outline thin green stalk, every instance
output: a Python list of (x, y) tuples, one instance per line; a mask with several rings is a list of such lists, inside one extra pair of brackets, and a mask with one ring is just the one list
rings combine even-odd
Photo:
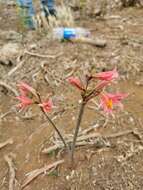
[(72, 145), (71, 150), (71, 164), (73, 164), (74, 160), (74, 155), (76, 143), (77, 138), (79, 130), (80, 125), (82, 120), (83, 115), (85, 106), (86, 103), (83, 101), (82, 102), (79, 113), (76, 126), (74, 136)]

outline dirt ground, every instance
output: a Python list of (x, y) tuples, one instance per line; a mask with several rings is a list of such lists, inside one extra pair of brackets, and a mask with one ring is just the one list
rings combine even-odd
[[(46, 32), (24, 31), (20, 28), (16, 13), (15, 6), (0, 3), (0, 50), (4, 49), (4, 46), (10, 47), (10, 52), (3, 58), (1, 53), (0, 62), (0, 144), (12, 137), (14, 144), (10, 144), (0, 149), (0, 190), (13, 190), (9, 188), (9, 180), (12, 176), (4, 155), (11, 154), (12, 159), (16, 175), (14, 190), (19, 190), (24, 182), (27, 173), (62, 159), (64, 159), (64, 163), (58, 167), (49, 174), (45, 172), (30, 182), (24, 189), (27, 190), (128, 190), (143, 190), (143, 9), (138, 7), (129, 7), (114, 11), (104, 17), (92, 17), (86, 16), (76, 20), (76, 25), (88, 28), (91, 32), (91, 37), (105, 39), (108, 45), (102, 49), (94, 46), (80, 43), (61, 42), (48, 38)], [(97, 112), (95, 102), (90, 102), (86, 108), (82, 124), (81, 131), (86, 129), (92, 127), (91, 133), (99, 133), (103, 137), (95, 139), (95, 144), (77, 148), (75, 157), (76, 163), (73, 169), (70, 168), (68, 162), (68, 155), (65, 151), (53, 152), (50, 154), (42, 154), (42, 150), (49, 147), (52, 143), (53, 137), (56, 136), (52, 128), (47, 122), (40, 112), (34, 107), (23, 113), (17, 113), (14, 108), (17, 103), (14, 97), (18, 90), (16, 84), (20, 81), (24, 81), (28, 83), (41, 93), (45, 98), (52, 93), (55, 109), (50, 116), (64, 134), (73, 134), (75, 123), (79, 108), (80, 94), (66, 82), (66, 78), (72, 75), (77, 76), (83, 76), (87, 71), (92, 73), (109, 70), (116, 67), (120, 75), (119, 83), (111, 86), (109, 91), (119, 91), (129, 93), (129, 97), (124, 102), (124, 110), (113, 119), (106, 119), (103, 114)], [(9, 85), (11, 88), (5, 88), (2, 82)], [(23, 65), (15, 71), (13, 69), (18, 65)], [(34, 52), (35, 54), (24, 53), (26, 49), (27, 52)]]

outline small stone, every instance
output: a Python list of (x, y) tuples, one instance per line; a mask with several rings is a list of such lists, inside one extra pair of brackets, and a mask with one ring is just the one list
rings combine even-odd
[(97, 168), (93, 166), (92, 169), (92, 174), (93, 176), (97, 176)]
[(143, 86), (143, 80), (139, 80), (141, 81), (137, 81), (135, 84), (139, 86)]
[(70, 181), (68, 180), (70, 180), (70, 176), (68, 174), (66, 177), (66, 180)]
[(37, 48), (37, 44), (31, 44), (29, 48), (31, 49), (29, 50), (35, 50)]
[(132, 117), (130, 117), (129, 120), (131, 123), (134, 123), (134, 118)]
[(16, 57), (20, 54), (20, 45), (16, 43), (8, 43), (4, 45), (0, 50), (0, 63), (3, 65), (9, 65), (9, 66), (13, 65), (13, 61), (15, 58)]
[(102, 12), (101, 8), (96, 8), (98, 9), (95, 9), (93, 14), (96, 16), (100, 16), (102, 13)]

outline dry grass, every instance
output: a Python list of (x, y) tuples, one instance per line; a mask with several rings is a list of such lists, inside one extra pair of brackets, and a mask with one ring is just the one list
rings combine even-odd
[(61, 6), (57, 7), (57, 18), (53, 17), (54, 16), (49, 16), (49, 24), (50, 28), (59, 27), (59, 26), (66, 27), (70, 27), (74, 26), (74, 20), (70, 7), (68, 7), (63, 4)]
[[(63, 3), (63, 2), (59, 4), (56, 8), (56, 13), (57, 11), (56, 17), (54, 16), (49, 15), (48, 18), (45, 17), (44, 12), (41, 11), (40, 6), (38, 2), (34, 3), (36, 4), (35, 9), (36, 7), (36, 15), (32, 18), (35, 26), (36, 26), (37, 31), (43, 32), (43, 30), (49, 33), (47, 34), (50, 34), (52, 30), (53, 32), (53, 28), (58, 27), (73, 27), (74, 25), (74, 18), (71, 9), (69, 5), (66, 5), (69, 3)], [(18, 29), (21, 31), (25, 32), (26, 29), (27, 31), (27, 28), (24, 23), (24, 21), (20, 19), (20, 22), (18, 22)], [(47, 11), (48, 13), (48, 9), (47, 7)]]
[(49, 38), (51, 38), (52, 35), (53, 37), (53, 29), (57, 27), (74, 27), (74, 18), (72, 14), (72, 12), (70, 8), (71, 7), (69, 7), (64, 4), (62, 4), (56, 8), (57, 13), (56, 16), (57, 17), (49, 15), (48, 18), (48, 19), (44, 16), (42, 12), (37, 13), (36, 17), (35, 18), (36, 23), (37, 27), (37, 31), (43, 32), (43, 30), (47, 33)]

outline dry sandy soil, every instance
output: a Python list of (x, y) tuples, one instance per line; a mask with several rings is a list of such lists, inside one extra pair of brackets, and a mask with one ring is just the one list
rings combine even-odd
[[(60, 42), (49, 38), (45, 32), (23, 31), (19, 26), (14, 6), (8, 6), (4, 4), (0, 4), (0, 47), (6, 51), (9, 47), (9, 52), (6, 56), (0, 58), (0, 144), (12, 137), (14, 144), (10, 144), (0, 149), (0, 190), (13, 190), (9, 188), (9, 180), (12, 176), (7, 162), (4, 156), (10, 154), (12, 158), (13, 168), (16, 173), (14, 189), (16, 190), (21, 189), (27, 174), (33, 170), (55, 162), (64, 158), (64, 163), (57, 167), (49, 174), (45, 172), (30, 182), (24, 189), (27, 190), (128, 190), (143, 190), (143, 8), (130, 7), (114, 11), (104, 18), (97, 18), (88, 16), (76, 21), (76, 25), (85, 27), (90, 29), (93, 37), (98, 38), (106, 39), (108, 45), (104, 48), (100, 48), (85, 44), (65, 42)], [(17, 103), (14, 96), (17, 91), (16, 84), (20, 81), (24, 81), (28, 83), (38, 90), (45, 98), (52, 93), (54, 103), (56, 106), (54, 110), (50, 115), (61, 131), (66, 134), (71, 134), (73, 133), (79, 107), (80, 96), (78, 91), (69, 86), (65, 79), (70, 75), (79, 76), (84, 75), (87, 71), (92, 73), (109, 70), (116, 67), (120, 74), (119, 84), (115, 84), (108, 90), (129, 93), (129, 97), (124, 102), (124, 110), (115, 117), (107, 120), (104, 115), (97, 113), (95, 102), (90, 102), (86, 108), (82, 124), (82, 131), (92, 126), (92, 129), (89, 134), (99, 133), (104, 137), (94, 138), (95, 143), (91, 146), (77, 147), (75, 157), (76, 163), (74, 168), (69, 168), (68, 155), (65, 151), (58, 151), (43, 155), (42, 150), (52, 145), (52, 141), (56, 136), (52, 128), (47, 122), (37, 108), (33, 107), (26, 112), (22, 113), (16, 113), (14, 107)], [(22, 64), (16, 71), (12, 72), (15, 66)], [(36, 53), (33, 55), (24, 52), (26, 51)], [(10, 89), (6, 87), (2, 84), (9, 84)], [(44, 57), (37, 56), (37, 54), (42, 55)], [(51, 57), (45, 57), (49, 55), (54, 55)], [(99, 125), (98, 128), (93, 127)]]

